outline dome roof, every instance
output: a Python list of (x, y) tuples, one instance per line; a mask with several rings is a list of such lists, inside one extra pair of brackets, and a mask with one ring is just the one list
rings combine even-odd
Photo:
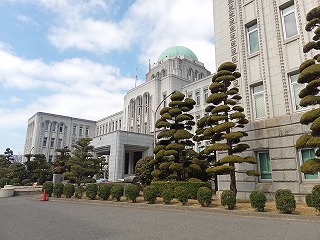
[(174, 46), (167, 49), (162, 52), (158, 59), (158, 61), (160, 61), (167, 57), (185, 56), (186, 56), (194, 60), (198, 61), (198, 59), (196, 55), (189, 49), (185, 47), (181, 46)]

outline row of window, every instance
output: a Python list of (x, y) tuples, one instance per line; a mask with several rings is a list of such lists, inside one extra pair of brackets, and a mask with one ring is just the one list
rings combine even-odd
[[(262, 83), (261, 83), (251, 87), (252, 99), (252, 105), (254, 114), (254, 118), (257, 119), (264, 118), (266, 115), (265, 106), (264, 87)], [(300, 100), (299, 95), (300, 91), (305, 87), (305, 84), (299, 84), (297, 81), (299, 75), (297, 74), (291, 74), (293, 75), (289, 75), (289, 81), (291, 92), (291, 98), (293, 109), (293, 111), (298, 111), (304, 109), (304, 108), (299, 105)]]
[[(201, 100), (201, 92), (200, 94), (201, 90), (199, 89), (197, 90), (195, 90), (195, 96), (194, 100), (195, 100), (197, 106), (199, 106), (200, 105), (202, 101)], [(203, 87), (202, 95), (203, 103), (205, 104), (207, 99), (209, 95), (209, 91), (207, 87), (205, 87), (204, 89)], [(188, 98), (193, 98), (193, 92), (188, 92), (187, 95)]]
[[(52, 122), (51, 125), (51, 131), (54, 132), (58, 131), (59, 133), (63, 133), (64, 129), (64, 127), (65, 127), (63, 123), (59, 123), (59, 124), (56, 122)], [(46, 131), (50, 131), (50, 121), (45, 121), (44, 126), (44, 130)]]
[(121, 129), (121, 119), (118, 120), (105, 123), (96, 127), (96, 136), (104, 135), (104, 134), (113, 132), (117, 130)]
[[(55, 148), (59, 149), (63, 147), (63, 143), (61, 138), (60, 138), (57, 140), (55, 139), (57, 138), (51, 138), (49, 142), (49, 140), (48, 137), (44, 137), (43, 140), (42, 147), (46, 148), (45, 147)], [(49, 146), (46, 145), (50, 144), (49, 145)], [(57, 143), (55, 142), (57, 141)]]
[[(294, 4), (291, 5), (284, 8), (280, 9), (281, 14), (282, 26), (283, 31), (284, 39), (288, 39), (294, 36), (298, 35), (295, 7)], [(256, 53), (259, 51), (259, 40), (258, 27), (256, 22), (255, 20), (252, 24), (248, 24), (246, 27), (247, 35), (248, 49), (249, 55)]]
[[(256, 155), (259, 165), (260, 175), (261, 173), (260, 179), (263, 180), (272, 180), (272, 174), (271, 163), (268, 151), (264, 151), (260, 152), (257, 152)], [(308, 160), (312, 158), (315, 158), (315, 150), (313, 149), (301, 149), (299, 152), (299, 156), (301, 164)], [(303, 179), (308, 180), (319, 180), (320, 178), (320, 173), (310, 174), (303, 174), (302, 172), (302, 175)]]
[(79, 126), (75, 124), (74, 123), (72, 130), (72, 134), (75, 135), (83, 136), (84, 134), (87, 137), (89, 137), (89, 133), (91, 133), (89, 131), (90, 127), (88, 126), (79, 125)]

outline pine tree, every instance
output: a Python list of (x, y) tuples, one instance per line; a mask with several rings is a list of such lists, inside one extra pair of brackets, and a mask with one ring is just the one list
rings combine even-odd
[(63, 174), (66, 170), (67, 166), (66, 163), (70, 157), (70, 150), (67, 146), (65, 147), (60, 149), (56, 149), (57, 154), (55, 156), (53, 164), (53, 173), (56, 174)]
[[(300, 99), (300, 106), (304, 107), (313, 106), (320, 104), (319, 88), (320, 84), (320, 54), (316, 54), (313, 59), (309, 59), (305, 61), (300, 65), (299, 70), (300, 73), (297, 82), (301, 84), (306, 84), (299, 94)], [(300, 123), (304, 125), (310, 125), (311, 133), (302, 135), (296, 142), (296, 148), (318, 148), (315, 154), (318, 157), (320, 157), (320, 108), (316, 107), (303, 114), (300, 119)], [(307, 23), (305, 29), (306, 31), (310, 32), (314, 30), (314, 34), (313, 40), (306, 44), (303, 48), (303, 52), (306, 53), (312, 50), (320, 50), (320, 7), (316, 7), (307, 13)], [(320, 172), (320, 158), (314, 158), (302, 163), (301, 170), (304, 173), (313, 173)]]
[[(242, 138), (248, 134), (241, 130), (248, 122), (244, 113), (243, 114), (244, 108), (237, 104), (241, 98), (238, 87), (231, 87), (232, 82), (241, 76), (240, 72), (236, 72), (236, 64), (229, 62), (225, 62), (219, 66), (218, 71), (212, 78), (212, 83), (209, 88), (212, 91), (206, 102), (210, 104), (205, 110), (211, 114), (207, 117), (202, 119), (200, 123), (198, 121), (198, 135), (200, 131), (200, 139), (210, 139), (210, 144), (203, 151), (213, 162), (213, 166), (207, 169), (208, 173), (217, 175), (222, 174), (230, 174), (230, 190), (237, 194), (236, 179), (236, 163), (244, 163), (244, 162), (256, 164), (257, 160), (253, 157), (243, 157), (238, 154), (251, 147), (247, 144), (240, 143)], [(256, 171), (250, 170), (246, 172), (247, 175), (256, 176), (260, 174)], [(220, 159), (215, 158), (218, 152), (226, 152), (226, 155)]]
[(184, 94), (180, 92), (176, 92), (170, 97), (171, 101), (168, 107), (164, 107), (160, 112), (161, 117), (156, 123), (156, 128), (161, 129), (157, 136), (159, 140), (154, 150), (155, 158), (156, 161), (155, 166), (156, 169), (151, 173), (154, 179), (174, 180), (185, 181), (191, 178), (201, 178), (204, 168), (201, 168), (201, 162), (195, 158), (197, 154), (193, 149), (194, 143), (192, 140), (193, 134), (190, 132), (195, 124), (193, 116), (188, 113), (195, 105), (195, 101), (190, 98), (185, 98)]

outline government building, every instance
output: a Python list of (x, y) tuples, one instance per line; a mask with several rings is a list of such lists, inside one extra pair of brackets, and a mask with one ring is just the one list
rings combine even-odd
[[(309, 127), (299, 124), (300, 117), (307, 109), (299, 106), (298, 92), (305, 86), (297, 83), (299, 65), (313, 54), (304, 54), (302, 50), (303, 45), (311, 40), (311, 35), (304, 30), (307, 12), (319, 5), (319, 1), (311, 0), (272, 0), (268, 1), (258, 0), (213, 0), (213, 10), (216, 63), (218, 67), (222, 62), (230, 61), (236, 63), (242, 76), (234, 85), (240, 89), (242, 97), (241, 104), (249, 121), (245, 129), (249, 135), (243, 140), (252, 147), (244, 153), (257, 158), (258, 164), (254, 166), (243, 164), (240, 169), (257, 169), (261, 174), (260, 178), (250, 177), (240, 171), (237, 175), (238, 198), (247, 198), (254, 189), (259, 189), (270, 195), (278, 189), (283, 188), (290, 189), (298, 198), (311, 190), (314, 184), (320, 184), (320, 176), (316, 174), (304, 174), (300, 172), (300, 164), (314, 156), (315, 149), (295, 149), (295, 142), (300, 135), (309, 131)], [(141, 157), (151, 156), (156, 136), (154, 129), (155, 122), (159, 116), (160, 109), (167, 105), (173, 92), (179, 91), (194, 99), (196, 104), (190, 113), (194, 116), (196, 121), (205, 115), (206, 99), (211, 93), (208, 88), (211, 83), (212, 75), (192, 50), (182, 46), (174, 46), (162, 51), (156, 63), (149, 67), (144, 83), (128, 91), (124, 98), (122, 111), (99, 120), (95, 121), (39, 112), (32, 116), (28, 121), (24, 153), (41, 153), (46, 155), (48, 161), (54, 161), (55, 149), (65, 146), (70, 146), (80, 137), (91, 137), (97, 156), (106, 156), (109, 164), (109, 181), (116, 181), (134, 173), (134, 165)], [(219, 176), (219, 190), (229, 189), (229, 176)], [(201, 141), (194, 146), (198, 152), (206, 143)]]

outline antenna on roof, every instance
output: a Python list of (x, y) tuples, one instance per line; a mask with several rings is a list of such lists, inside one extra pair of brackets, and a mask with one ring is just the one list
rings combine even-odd
[(136, 88), (138, 78), (137, 67), (136, 69), (136, 73), (135, 86)]

